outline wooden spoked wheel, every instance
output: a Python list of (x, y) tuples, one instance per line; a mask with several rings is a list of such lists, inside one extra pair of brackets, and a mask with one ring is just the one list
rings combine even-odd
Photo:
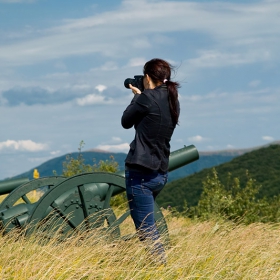
[[(130, 213), (127, 207), (112, 208), (110, 204), (112, 198), (117, 195), (125, 192), (125, 177), (113, 173), (97, 172), (93, 173), (88, 173), (80, 174), (64, 180), (60, 183), (48, 191), (38, 202), (30, 214), (27, 224), (28, 224), (27, 235), (35, 232), (51, 238), (54, 234), (62, 239), (72, 236), (72, 234), (85, 231), (90, 232), (97, 230), (108, 233), (109, 236), (116, 238), (128, 239), (136, 233), (133, 225), (133, 234), (125, 232), (130, 226), (125, 225), (122, 231), (122, 225), (130, 219)], [(166, 236), (167, 230), (167, 226), (163, 215), (156, 204), (154, 211), (156, 222), (160, 233)]]
[[(44, 177), (33, 180), (21, 185), (15, 189), (5, 197), (5, 199), (1, 202), (0, 207), (0, 211), (7, 209), (9, 209), (15, 205), (18, 202), (29, 204), (32, 204), (38, 201), (32, 201), (28, 196), (29, 193), (36, 190), (40, 190), (42, 194), (41, 195), (48, 191), (56, 185), (60, 183), (67, 178), (63, 177), (57, 176), (52, 176), (54, 177)], [(45, 190), (41, 189), (45, 187)]]

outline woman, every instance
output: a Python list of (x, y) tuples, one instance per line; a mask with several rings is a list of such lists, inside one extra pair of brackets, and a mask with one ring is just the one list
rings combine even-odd
[(126, 168), (126, 191), (130, 209), (131, 216), (133, 220), (141, 241), (147, 241), (154, 257), (161, 263), (166, 263), (165, 254), (163, 246), (159, 239), (159, 235), (154, 218), (154, 203), (157, 196), (163, 188), (167, 181), (168, 175), (168, 168), (170, 149), (170, 140), (179, 118), (178, 83), (170, 80), (172, 67), (169, 63), (161, 59), (156, 58), (147, 62), (144, 66), (143, 70), (144, 78), (143, 77), (144, 90), (142, 93), (139, 89), (130, 85), (129, 86), (134, 94), (134, 98), (124, 112), (122, 118), (122, 125), (126, 130), (134, 126), (135, 130), (135, 137), (130, 146), (130, 150), (125, 160)]

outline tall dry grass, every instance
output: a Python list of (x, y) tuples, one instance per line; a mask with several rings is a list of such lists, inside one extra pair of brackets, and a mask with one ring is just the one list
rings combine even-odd
[(0, 260), (0, 279), (58, 279), (175, 279), (263, 279), (267, 280), (280, 279), (280, 236), (279, 225), (257, 224), (251, 224), (250, 226), (236, 225), (224, 222), (196, 222), (180, 217), (171, 217), (170, 213), (165, 213), (169, 228), (170, 246), (167, 250), (168, 262), (166, 266), (158, 266), (151, 262), (147, 252), (137, 239), (126, 241), (108, 241), (105, 235), (97, 232), (89, 234), (81, 234), (59, 243), (54, 237), (49, 243), (43, 243), (42, 239), (35, 235), (27, 239), (14, 233), (0, 238), (1, 255)]

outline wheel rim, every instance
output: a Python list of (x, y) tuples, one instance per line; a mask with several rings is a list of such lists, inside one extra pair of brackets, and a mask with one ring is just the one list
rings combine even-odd
[[(42, 234), (51, 236), (58, 231), (62, 240), (76, 231), (99, 229), (104, 230), (114, 238), (119, 238), (128, 239), (135, 235), (135, 229), (133, 234), (123, 234), (120, 227), (131, 215), (128, 209), (120, 215), (116, 216), (110, 205), (110, 200), (114, 194), (125, 192), (125, 177), (112, 173), (98, 172), (80, 174), (66, 179), (54, 187), (40, 199), (32, 211), (27, 223), (28, 224), (27, 235), (37, 230)], [(164, 217), (156, 204), (155, 207), (155, 219), (160, 233), (166, 236), (167, 228)], [(103, 226), (106, 222), (106, 227)]]
[(33, 180), (21, 185), (15, 189), (10, 193), (5, 198), (0, 205), (0, 211), (11, 208), (20, 199), (21, 199), (27, 204), (33, 204), (28, 198), (26, 195), (30, 192), (46, 186), (50, 188), (60, 183), (67, 178), (63, 177), (57, 176), (52, 176), (54, 177), (44, 177)]

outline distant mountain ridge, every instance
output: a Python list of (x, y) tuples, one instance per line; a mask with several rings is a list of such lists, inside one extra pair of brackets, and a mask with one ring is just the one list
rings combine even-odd
[[(228, 174), (239, 179), (241, 186), (245, 186), (247, 179), (246, 171), (249, 171), (249, 176), (255, 180), (258, 185), (261, 185), (259, 195), (261, 197), (272, 197), (280, 194), (280, 147), (279, 142), (275, 142), (271, 145), (266, 145), (258, 149), (252, 149), (251, 152), (244, 153), (243, 155), (236, 157), (229, 161), (216, 166), (215, 167), (220, 181), (226, 186), (228, 183)], [(157, 199), (158, 205), (165, 207), (169, 205), (176, 207), (181, 212), (186, 202), (188, 206), (196, 206), (198, 202), (203, 189), (203, 182), (211, 172), (211, 168), (206, 168), (197, 173), (191, 175), (171, 182), (165, 187)]]
[(242, 155), (246, 153), (250, 152), (254, 150), (257, 150), (261, 148), (267, 147), (273, 145), (280, 145), (280, 140), (278, 141), (274, 141), (268, 144), (263, 145), (250, 148), (236, 149), (229, 149), (213, 151), (204, 151), (200, 152), (200, 155), (212, 155), (216, 154), (223, 155), (230, 155), (237, 156)]
[[(186, 166), (184, 166), (174, 171), (169, 173), (169, 182), (197, 173), (206, 168), (210, 168), (230, 161), (234, 158), (244, 154), (253, 150), (259, 149), (260, 147), (253, 147), (255, 148), (243, 149), (234, 149), (218, 151), (198, 151), (200, 156), (199, 160), (192, 163)], [(69, 155), (75, 159), (79, 156), (79, 152), (75, 152), (67, 154), (48, 160), (40, 165), (36, 166), (30, 170), (20, 174), (12, 178), (21, 178), (26, 177), (32, 180), (33, 178), (33, 172), (35, 168), (39, 171), (40, 177), (46, 177), (54, 175), (53, 171), (55, 170), (58, 175), (62, 175), (63, 166), (63, 162), (66, 161), (66, 156)], [(97, 163), (101, 160), (105, 161), (110, 159), (111, 154), (119, 165), (120, 171), (125, 169), (124, 162), (126, 155), (125, 153), (114, 153), (102, 150), (96, 149), (90, 149), (82, 152), (85, 164), (91, 164)], [(280, 141), (276, 141), (270, 144), (280, 144)], [(260, 146), (265, 147), (269, 145), (264, 145), (265, 146)]]
[[(228, 161), (235, 157), (235, 155), (225, 155), (213, 154), (205, 155), (201, 154), (199, 160), (180, 168), (169, 173), (169, 182), (173, 181), (173, 180), (185, 177), (197, 172), (203, 169), (218, 165)], [(63, 170), (63, 162), (65, 162), (67, 154), (62, 156), (51, 159), (45, 162), (38, 166), (36, 166), (30, 170), (13, 177), (14, 178), (21, 178), (26, 177), (30, 180), (34, 179), (33, 178), (33, 172), (35, 168), (39, 171), (40, 177), (54, 176), (54, 170), (57, 175), (61, 175)], [(82, 152), (83, 159), (85, 164), (91, 164), (97, 163), (101, 160), (105, 161), (110, 159), (111, 154), (119, 165), (119, 170), (125, 170), (124, 161), (126, 157), (126, 153), (112, 153), (105, 151), (93, 151), (91, 150)], [(79, 153), (75, 152), (68, 155), (77, 160)]]

